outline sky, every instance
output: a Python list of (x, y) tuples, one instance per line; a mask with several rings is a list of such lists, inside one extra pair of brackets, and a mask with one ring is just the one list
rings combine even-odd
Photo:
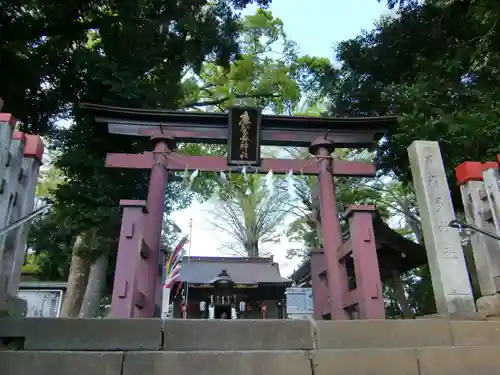
[[(285, 31), (289, 38), (297, 43), (300, 54), (334, 59), (334, 47), (338, 42), (355, 37), (364, 29), (370, 30), (375, 22), (382, 16), (389, 13), (385, 5), (372, 0), (273, 0), (270, 8), (274, 16), (280, 18), (284, 23)], [(192, 234), (189, 248), (192, 256), (222, 256), (229, 254), (220, 247), (229, 241), (228, 237), (216, 230), (207, 218), (214, 215), (210, 215), (212, 203), (208, 202), (203, 204), (194, 201), (189, 208), (173, 213), (171, 217), (182, 230), (187, 234), (189, 233), (189, 223), (192, 218)], [(289, 276), (298, 264), (298, 260), (287, 260), (285, 256), (288, 248), (296, 247), (298, 245), (290, 243), (283, 237), (280, 243), (267, 246), (264, 250), (271, 252), (279, 264), (283, 276)], [(248, 8), (244, 13), (252, 13), (257, 7)]]

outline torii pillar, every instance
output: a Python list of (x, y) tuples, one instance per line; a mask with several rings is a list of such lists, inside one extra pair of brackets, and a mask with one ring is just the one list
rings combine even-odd
[[(162, 278), (162, 271), (160, 267), (159, 251), (163, 222), (165, 193), (168, 175), (167, 165), (168, 161), (168, 155), (175, 147), (175, 141), (166, 135), (158, 134), (151, 137), (154, 143), (154, 150), (150, 155), (150, 174), (147, 201), (121, 200), (120, 204), (124, 209), (123, 214), (119, 245), (119, 254), (117, 260), (111, 308), (111, 317), (152, 317), (156, 315), (157, 306), (161, 305), (158, 300), (161, 296)], [(137, 155), (138, 159), (142, 155)]]
[(315, 155), (318, 159), (319, 167), (319, 194), (321, 223), (322, 229), (324, 258), (326, 262), (327, 276), (327, 282), (329, 293), (330, 314), (332, 320), (349, 319), (343, 307), (343, 294), (345, 281), (342, 276), (341, 265), (338, 260), (337, 252), (342, 242), (342, 238), (334, 184), (334, 167), (331, 155), (335, 148), (333, 141), (323, 138), (319, 138), (311, 144), (309, 149), (311, 154)]

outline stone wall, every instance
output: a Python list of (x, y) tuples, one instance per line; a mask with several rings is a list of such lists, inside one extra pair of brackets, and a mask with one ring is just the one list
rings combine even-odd
[(28, 373), (40, 375), (158, 375), (162, 374), (177, 375), (193, 374), (208, 375), (238, 374), (247, 375), (266, 375), (270, 374), (299, 375), (491, 375), (500, 373), (500, 363), (497, 359), (500, 348), (500, 322), (476, 321), (449, 321), (445, 319), (337, 321), (244, 320), (230, 321), (173, 320), (165, 322), (153, 319), (23, 319), (0, 320), (0, 337), (6, 350), (0, 350), (1, 375), (19, 375)]

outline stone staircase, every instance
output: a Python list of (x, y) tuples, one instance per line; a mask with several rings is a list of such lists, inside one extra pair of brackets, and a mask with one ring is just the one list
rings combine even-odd
[(444, 319), (349, 321), (238, 320), (234, 321), (208, 320), (172, 320), (164, 324), (158, 319), (96, 319), (0, 318), (0, 338), (3, 347), (0, 351), (0, 375), (254, 375), (500, 375), (500, 321), (452, 321)]

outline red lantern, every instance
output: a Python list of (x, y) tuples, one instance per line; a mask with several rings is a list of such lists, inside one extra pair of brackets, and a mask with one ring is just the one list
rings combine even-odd
[(266, 318), (267, 306), (264, 304), (262, 304), (261, 307), (261, 313), (262, 319), (265, 319)]
[(183, 313), (187, 312), (187, 306), (186, 304), (182, 304), (181, 307), (181, 312)]

